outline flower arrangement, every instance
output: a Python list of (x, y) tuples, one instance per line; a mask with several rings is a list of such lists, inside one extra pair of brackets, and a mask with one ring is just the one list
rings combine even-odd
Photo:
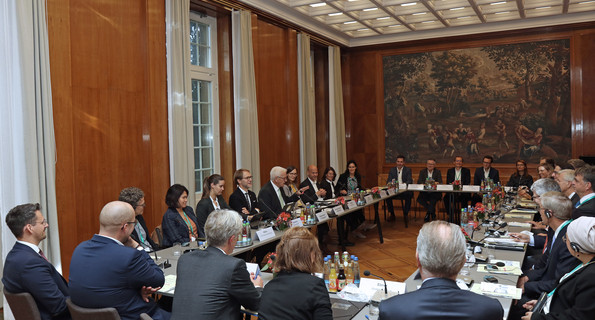
[(344, 206), (346, 202), (344, 197), (342, 196), (336, 198), (334, 203), (336, 204), (340, 204), (340, 205)]
[(372, 197), (376, 199), (381, 197), (380, 193), (380, 189), (378, 187), (374, 187), (371, 189)]
[(460, 227), (461, 230), (465, 237), (466, 241), (470, 241), (472, 240), (468, 233), (467, 233), (463, 227)]
[(459, 180), (455, 180), (452, 182), (453, 188), (453, 190), (461, 190), (462, 186), (461, 185), (461, 181)]
[(269, 252), (263, 259), (261, 264), (264, 264), (261, 269), (262, 272), (264, 272), (270, 269), (271, 272), (273, 269), (273, 263), (276, 257), (276, 253), (274, 252)]
[(477, 213), (477, 220), (482, 222), (485, 217), (485, 214), (486, 208), (481, 202), (477, 202), (475, 206), (475, 210)]
[(277, 229), (281, 231), (286, 229), (289, 228), (289, 224), (291, 220), (291, 216), (290, 214), (286, 212), (281, 212), (283, 213), (280, 213), (276, 220), (276, 225)]

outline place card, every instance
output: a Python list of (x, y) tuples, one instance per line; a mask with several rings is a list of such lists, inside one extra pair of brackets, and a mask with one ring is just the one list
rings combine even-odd
[(336, 215), (339, 215), (344, 212), (344, 210), (342, 206), (340, 205), (333, 207), (333, 209), (332, 209)]
[(383, 190), (380, 191), (380, 196), (383, 197), (383, 198), (388, 196), (388, 195), (387, 191)]
[(291, 227), (303, 227), (303, 223), (301, 219), (302, 218), (297, 218), (292, 220), (291, 221), (290, 223)]
[(406, 190), (408, 189), (408, 187), (406, 183), (400, 183), (399, 185), (399, 189)]
[[(329, 218), (327, 211), (322, 211), (317, 213), (316, 212), (316, 216), (319, 221), (319, 222), (323, 222), (330, 219)], [(338, 207), (340, 207), (339, 205)]]
[(267, 228), (256, 231), (256, 235), (257, 235), (259, 241), (264, 241), (272, 238), (276, 236), (272, 227), (269, 227)]
[(371, 204), (373, 201), (374, 200), (372, 195), (366, 195), (364, 198), (364, 199), (367, 204)]
[(480, 190), (480, 186), (468, 185), (463, 185), (463, 191), (474, 192), (479, 192)]
[(394, 195), (396, 193), (395, 189), (391, 189), (393, 188), (389, 189), (388, 190), (388, 194), (390, 195)]
[(436, 190), (441, 191), (453, 191), (453, 185), (449, 184), (439, 184), (436, 186)]
[(348, 209), (352, 209), (357, 207), (357, 203), (353, 200), (351, 200), (347, 202), (347, 205)]
[(408, 190), (423, 191), (424, 189), (424, 184), (409, 184), (408, 186)]

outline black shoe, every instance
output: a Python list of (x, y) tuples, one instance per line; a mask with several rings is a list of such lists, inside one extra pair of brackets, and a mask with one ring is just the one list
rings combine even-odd
[(431, 214), (427, 213), (424, 218), (424, 222), (429, 222), (430, 220), (430, 215)]
[(392, 214), (387, 218), (387, 221), (391, 222), (389, 221), (393, 221), (395, 220), (395, 216), (396, 215)]
[(432, 220), (436, 220), (436, 214), (432, 214)]

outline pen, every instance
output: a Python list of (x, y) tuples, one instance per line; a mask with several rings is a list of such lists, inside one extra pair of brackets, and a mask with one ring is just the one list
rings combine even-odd
[(367, 315), (365, 315), (365, 318), (369, 320), (370, 320), (369, 316)]
[(256, 279), (260, 273), (260, 270), (257, 266), (256, 271), (254, 277), (254, 279)]

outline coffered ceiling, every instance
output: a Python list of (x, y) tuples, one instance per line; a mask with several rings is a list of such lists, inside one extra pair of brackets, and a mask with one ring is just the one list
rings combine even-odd
[(595, 0), (510, 0), (506, 1), (490, 0), (239, 0), (244, 3), (307, 29), (344, 45), (353, 47), (367, 45), (422, 39), (538, 27), (590, 21), (595, 21)]

